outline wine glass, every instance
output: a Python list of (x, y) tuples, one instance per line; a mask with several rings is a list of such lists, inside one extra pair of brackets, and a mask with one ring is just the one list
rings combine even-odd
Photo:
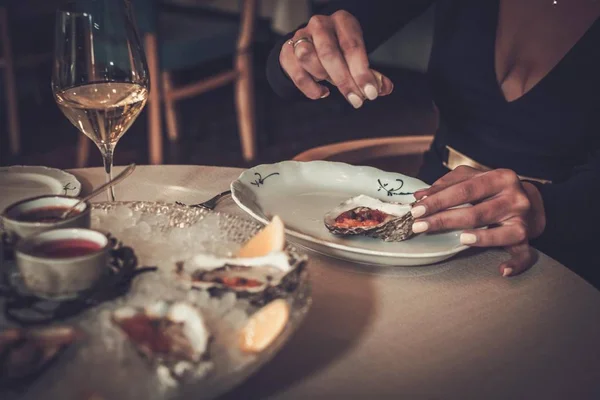
[[(62, 6), (57, 12), (56, 18), (54, 60), (52, 79), (52, 88), (56, 102), (63, 113), (78, 129), (96, 144), (102, 154), (107, 181), (111, 179), (114, 149), (118, 141), (133, 123), (145, 105), (150, 89), (148, 68), (144, 52), (136, 26), (130, 0), (77, 0)], [(114, 191), (111, 187), (108, 191), (108, 201), (115, 201)]]

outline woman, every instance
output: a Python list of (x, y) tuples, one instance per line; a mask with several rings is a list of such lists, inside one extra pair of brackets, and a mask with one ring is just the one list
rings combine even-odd
[[(600, 220), (600, 92), (600, 0), (507, 0), (369, 1), (351, 0), (334, 2), (320, 15), (313, 16), (308, 23), (288, 35), (270, 53), (267, 74), (272, 87), (281, 97), (303, 96), (316, 101), (331, 94), (326, 82), (356, 108), (392, 92), (393, 84), (385, 75), (380, 82), (369, 67), (367, 55), (413, 18), (435, 3), (436, 9), (434, 36), (428, 74), (440, 120), (433, 144), (426, 154), (419, 178), (433, 185), (415, 194), (420, 203), (411, 210), (416, 219), (413, 229), (417, 232), (462, 229), (461, 243), (477, 247), (505, 247), (512, 256), (498, 268), (503, 276), (514, 276), (528, 269), (536, 260), (530, 244), (557, 259), (597, 286), (600, 264), (593, 252), (595, 231)], [(474, 203), (474, 207), (447, 210), (465, 202)], [(478, 230), (473, 228), (490, 225), (492, 229)]]

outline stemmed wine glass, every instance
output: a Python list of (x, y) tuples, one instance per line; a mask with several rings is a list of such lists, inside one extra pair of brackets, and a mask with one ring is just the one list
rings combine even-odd
[[(78, 129), (95, 143), (102, 154), (107, 180), (111, 180), (114, 149), (118, 141), (133, 123), (145, 105), (150, 89), (148, 69), (144, 51), (136, 27), (130, 0), (76, 0), (58, 9), (56, 18), (54, 61), (52, 80), (52, 88), (56, 102), (63, 113)], [(108, 201), (116, 201), (112, 187), (108, 192)]]

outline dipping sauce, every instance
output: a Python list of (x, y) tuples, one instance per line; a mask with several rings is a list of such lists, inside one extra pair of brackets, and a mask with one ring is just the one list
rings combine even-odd
[[(63, 206), (49, 206), (47, 207), (43, 207), (30, 210), (20, 213), (15, 219), (22, 222), (57, 222), (61, 220), (61, 215), (71, 207)], [(69, 217), (70, 218), (80, 213), (78, 210), (74, 210)]]
[(102, 247), (100, 244), (89, 240), (81, 239), (63, 239), (61, 240), (56, 240), (47, 242), (36, 246), (32, 249), (32, 254), (39, 257), (56, 258), (67, 258), (83, 256), (99, 251)]

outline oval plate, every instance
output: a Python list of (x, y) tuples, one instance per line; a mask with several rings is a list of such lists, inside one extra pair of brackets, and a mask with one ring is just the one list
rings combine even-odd
[(79, 196), (81, 189), (81, 183), (71, 174), (59, 169), (50, 168), (42, 166), (26, 166), (16, 165), (7, 167), (0, 167), (0, 193), (2, 193), (0, 200), (0, 211), (4, 210), (6, 207), (15, 202), (23, 199), (36, 196), (53, 194), (73, 196)]
[(351, 261), (370, 264), (394, 266), (412, 266), (432, 264), (446, 259), (468, 248), (459, 241), (460, 231), (418, 235), (408, 240), (400, 242), (388, 242), (366, 237), (341, 237), (331, 234), (323, 224), (323, 215), (348, 198), (361, 194), (367, 195), (385, 201), (408, 203), (415, 201), (413, 194), (416, 190), (428, 187), (426, 183), (414, 178), (397, 173), (386, 172), (373, 167), (357, 166), (339, 162), (319, 161), (302, 162), (296, 161), (285, 161), (274, 164), (263, 164), (245, 171), (231, 184), (232, 196), (237, 205), (260, 222), (267, 223), (273, 215), (279, 215), (284, 222), (290, 241), (323, 254)]

